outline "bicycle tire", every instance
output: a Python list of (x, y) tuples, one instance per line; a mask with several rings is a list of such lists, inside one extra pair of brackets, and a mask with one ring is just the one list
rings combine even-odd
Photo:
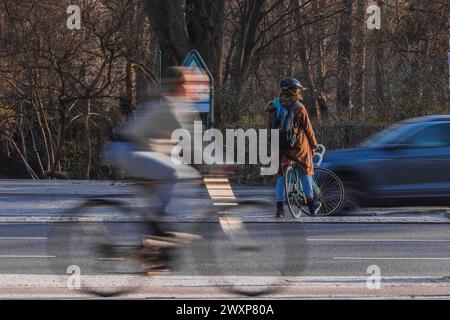
[[(313, 178), (314, 184), (314, 197), (322, 203), (322, 205), (319, 211), (315, 216), (328, 216), (333, 214), (339, 211), (342, 206), (344, 202), (345, 193), (344, 186), (342, 182), (338, 176), (333, 172), (327, 169), (323, 168), (314, 168), (315, 173)], [(305, 205), (301, 208), (303, 212), (309, 211)]]
[[(135, 258), (135, 254), (143, 247), (142, 238), (152, 226), (152, 222), (139, 215), (120, 201), (101, 199), (90, 199), (73, 209), (64, 217), (69, 221), (54, 223), (49, 234), (48, 249), (56, 258), (52, 265), (52, 269), (56, 275), (71, 276), (66, 274), (69, 268), (77, 267), (80, 272), (80, 279), (77, 287), (69, 289), (76, 289), (84, 293), (101, 297), (113, 297), (132, 293), (139, 289), (146, 274), (139, 266), (140, 262)], [(127, 242), (120, 242), (120, 246), (115, 245), (118, 234), (114, 235), (112, 230), (117, 230), (120, 223), (112, 221), (106, 222), (89, 215), (91, 209), (107, 208), (118, 212), (120, 218), (137, 218), (135, 222), (131, 222), (134, 226), (126, 225), (134, 230), (129, 233), (131, 237), (127, 235)], [(104, 286), (102, 280), (106, 281)]]
[[(343, 184), (339, 177), (330, 170), (322, 168), (315, 168), (315, 173), (313, 179), (314, 197), (320, 201), (322, 205), (319, 211), (315, 216), (328, 216), (338, 212), (342, 205), (343, 205), (345, 193)], [(302, 213), (310, 215), (309, 210), (307, 206), (305, 197), (301, 190), (301, 183), (299, 180), (298, 167), (289, 165), (285, 171), (285, 198), (290, 213), (296, 220), (300, 217)]]
[[(286, 244), (288, 243), (282, 228), (282, 224), (277, 223), (277, 227), (271, 230), (270, 246), (264, 233), (261, 233), (261, 224), (270, 230), (269, 224), (247, 223), (242, 213), (244, 207), (254, 210), (273, 210), (273, 201), (259, 199), (236, 200), (236, 206), (229, 207), (215, 214), (215, 218), (199, 223), (196, 234), (202, 234), (204, 240), (195, 249), (197, 265), (201, 274), (214, 277), (217, 286), (226, 292), (240, 296), (255, 297), (273, 294), (280, 291), (286, 286), (285, 277), (288, 267), (288, 252)], [(249, 281), (256, 281), (251, 286)], [(306, 262), (306, 254), (302, 255)], [(218, 230), (219, 224), (223, 231)]]
[(301, 190), (299, 189), (299, 185), (301, 185), (295, 166), (290, 165), (285, 169), (284, 176), (285, 180), (285, 184), (284, 188), (285, 198), (289, 211), (293, 218), (297, 219), (300, 217), (303, 210), (302, 207), (304, 195), (301, 194)]

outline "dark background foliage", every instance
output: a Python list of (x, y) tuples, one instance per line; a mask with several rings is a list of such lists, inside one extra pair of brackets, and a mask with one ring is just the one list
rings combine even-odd
[[(216, 114), (214, 126), (218, 128), (264, 128), (266, 121), (263, 109), (265, 104), (277, 94), (277, 83), (282, 76), (291, 75), (301, 80), (309, 89), (304, 102), (314, 122), (319, 140), (330, 149), (354, 146), (381, 128), (400, 120), (420, 115), (450, 113), (447, 56), (449, 49), (449, 2), (445, 0), (390, 0), (383, 1), (349, 0), (92, 0), (67, 1), (39, 0), (3, 0), (0, 7), (0, 178), (36, 178), (107, 179), (115, 177), (109, 166), (103, 166), (98, 155), (102, 146), (111, 136), (112, 128), (148, 98), (148, 91), (157, 83), (160, 51), (162, 68), (179, 63), (190, 49), (198, 49), (215, 78), (215, 98)], [(81, 30), (70, 30), (66, 27), (67, 7), (71, 4), (79, 4), (82, 14)], [(372, 3), (381, 7), (381, 30), (368, 30), (366, 23), (368, 16), (366, 9)], [(254, 168), (246, 168), (238, 179), (247, 182), (252, 180)]]

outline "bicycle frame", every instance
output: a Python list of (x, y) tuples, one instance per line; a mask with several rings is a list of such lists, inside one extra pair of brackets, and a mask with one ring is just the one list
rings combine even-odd
[[(297, 197), (301, 198), (306, 204), (306, 195), (304, 191), (303, 186), (301, 182), (299, 170), (297, 170), (298, 165), (297, 167), (296, 163), (294, 166), (293, 164), (295, 174), (296, 182), (297, 180), (297, 185), (296, 185), (298, 193), (297, 192)], [(314, 194), (319, 194), (320, 192), (320, 190), (316, 183), (314, 179), (313, 178), (312, 185)], [(292, 183), (288, 181), (288, 184)]]
[[(299, 196), (306, 202), (306, 196), (303, 190), (303, 188), (300, 177), (299, 170), (297, 170), (299, 164), (293, 161), (288, 161), (288, 167), (289, 165), (293, 166), (296, 177), (298, 192), (299, 192)], [(318, 157), (319, 159), (316, 165), (319, 168), (323, 160), (323, 155), (325, 154), (326, 150), (325, 146), (321, 144), (319, 144), (317, 148), (322, 150), (319, 152), (315, 152), (312, 157)], [(318, 187), (316, 183), (313, 178), (313, 190), (314, 194), (316, 194), (320, 193), (320, 189)]]

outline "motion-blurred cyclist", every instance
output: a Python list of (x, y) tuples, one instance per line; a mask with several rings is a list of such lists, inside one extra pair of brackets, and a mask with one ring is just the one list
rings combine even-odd
[[(202, 178), (197, 170), (187, 164), (173, 161), (171, 154), (173, 147), (178, 141), (172, 141), (172, 133), (176, 130), (181, 128), (189, 131), (193, 137), (194, 121), (201, 121), (198, 114), (188, 108), (193, 102), (199, 99), (199, 88), (207, 83), (207, 77), (190, 69), (179, 67), (171, 67), (167, 71), (162, 82), (161, 92), (142, 106), (122, 124), (118, 130), (121, 141), (111, 143), (105, 153), (105, 157), (110, 160), (113, 166), (124, 171), (127, 178), (147, 179), (158, 181), (152, 188), (144, 187), (143, 191), (149, 191), (150, 195), (156, 194), (160, 203), (154, 213), (161, 216), (165, 213), (165, 209), (172, 195), (172, 191), (176, 182), (184, 179), (188, 180)], [(185, 148), (182, 152), (194, 152)]]

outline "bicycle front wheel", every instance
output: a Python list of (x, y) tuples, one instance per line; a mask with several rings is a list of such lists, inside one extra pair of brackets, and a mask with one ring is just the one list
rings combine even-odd
[(294, 166), (288, 166), (285, 171), (285, 196), (286, 202), (288, 206), (289, 211), (294, 218), (299, 218), (301, 214), (302, 210), (302, 206), (304, 205), (305, 201), (305, 196), (302, 189), (299, 173)]
[[(196, 234), (202, 235), (203, 239), (194, 244), (197, 265), (201, 274), (209, 277), (215, 286), (223, 289), (228, 293), (250, 297), (274, 294), (286, 287), (285, 276), (289, 268), (288, 259), (290, 255), (288, 251), (288, 241), (287, 237), (289, 224), (269, 223), (249, 223), (245, 220), (250, 219), (253, 214), (261, 214), (261, 212), (268, 212), (273, 209), (273, 201), (261, 199), (238, 199), (234, 206), (225, 206), (218, 211), (218, 216), (208, 222), (200, 222)], [(300, 253), (301, 261), (296, 260), (296, 272), (300, 271), (307, 261), (304, 243), (299, 241), (295, 249)], [(295, 236), (301, 238), (302, 230), (301, 227), (295, 229)]]

